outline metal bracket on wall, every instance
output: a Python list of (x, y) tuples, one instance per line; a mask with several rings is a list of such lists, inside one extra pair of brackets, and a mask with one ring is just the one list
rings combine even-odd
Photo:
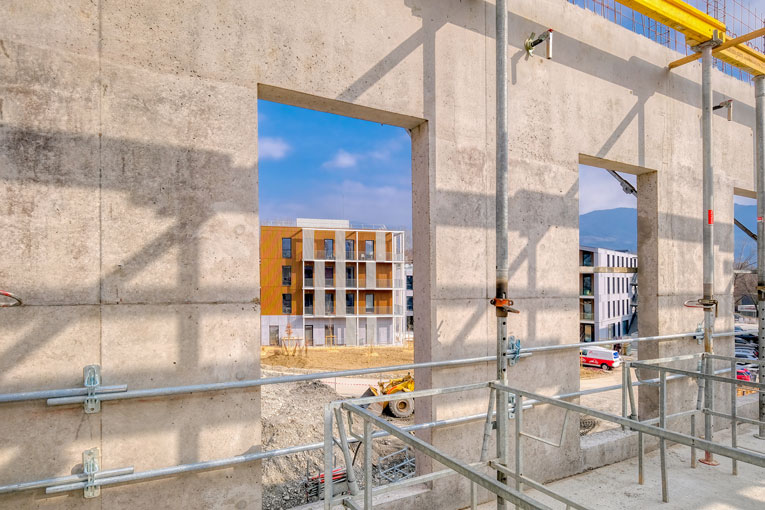
[(88, 365), (84, 367), (83, 372), (84, 385), (87, 389), (87, 397), (84, 402), (84, 412), (87, 414), (99, 413), (101, 409), (100, 400), (96, 393), (101, 383), (100, 365)]
[(94, 498), (100, 496), (100, 486), (95, 485), (95, 476), (100, 467), (99, 448), (96, 447), (83, 451), (82, 456), (83, 472), (88, 476), (84, 490), (84, 498)]
[(548, 29), (537, 37), (534, 32), (525, 40), (524, 47), (529, 57), (533, 55), (534, 48), (543, 42), (547, 40), (546, 53), (546, 58), (551, 60), (552, 55), (553, 29)]
[(727, 120), (732, 122), (733, 110), (733, 99), (728, 99), (713, 107), (713, 111), (724, 108), (727, 108)]

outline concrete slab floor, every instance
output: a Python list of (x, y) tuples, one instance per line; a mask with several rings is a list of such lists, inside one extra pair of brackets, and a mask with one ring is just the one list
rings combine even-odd
[[(690, 448), (675, 444), (667, 451), (669, 503), (661, 503), (661, 483), (658, 450), (648, 453), (645, 458), (645, 485), (637, 484), (637, 457), (548, 484), (548, 487), (576, 502), (592, 509), (631, 510), (659, 509), (664, 510), (720, 510), (765, 508), (765, 469), (738, 462), (738, 476), (731, 476), (731, 460), (719, 457), (720, 465), (714, 468), (698, 463), (696, 469), (690, 469)], [(738, 429), (738, 445), (765, 453), (765, 442), (753, 437), (755, 426), (741, 425)], [(524, 492), (554, 509), (564, 508), (563, 504), (532, 490)], [(730, 445), (730, 431), (726, 430), (716, 435), (714, 440)], [(478, 507), (482, 510), (496, 509), (496, 502), (489, 502)]]

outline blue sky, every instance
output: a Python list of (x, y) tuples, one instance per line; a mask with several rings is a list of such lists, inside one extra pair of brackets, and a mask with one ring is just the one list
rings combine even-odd
[(260, 100), (258, 104), (259, 152), (260, 217), (263, 221), (301, 217), (344, 219), (365, 223), (384, 224), (389, 227), (411, 228), (411, 143), (409, 135), (405, 129)]

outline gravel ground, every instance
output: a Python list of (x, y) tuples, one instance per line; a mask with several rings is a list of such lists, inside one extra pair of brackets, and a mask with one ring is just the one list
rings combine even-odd
[[(262, 387), (262, 411), (263, 449), (268, 450), (323, 441), (323, 411), (325, 403), (343, 399), (327, 385), (317, 382), (303, 382), (290, 384), (269, 385)], [(323, 470), (323, 459), (321, 449), (268, 460), (263, 463), (263, 510), (288, 509), (306, 503), (303, 485), (306, 474), (316, 475)], [(382, 438), (374, 441), (374, 463), (379, 456), (386, 455), (401, 449), (403, 445), (395, 439)], [(363, 454), (361, 450), (354, 465), (358, 480), (362, 478)], [(413, 423), (413, 418), (406, 420), (395, 420), (396, 425), (403, 426)], [(340, 450), (336, 448), (335, 455), (341, 455)]]

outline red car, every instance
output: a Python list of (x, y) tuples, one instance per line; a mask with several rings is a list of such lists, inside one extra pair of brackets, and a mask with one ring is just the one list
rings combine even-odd
[(753, 381), (752, 380), (752, 376), (750, 372), (748, 370), (744, 369), (738, 369), (737, 372), (737, 379), (749, 382)]

